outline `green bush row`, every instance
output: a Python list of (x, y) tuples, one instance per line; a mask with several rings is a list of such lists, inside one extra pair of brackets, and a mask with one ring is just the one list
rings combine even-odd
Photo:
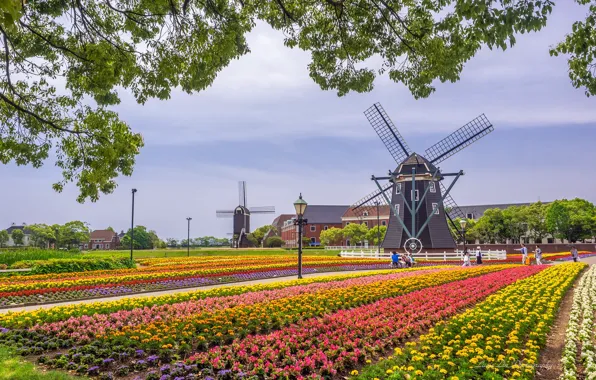
[(33, 260), (20, 261), (11, 265), (11, 269), (31, 268), (31, 271), (22, 274), (26, 275), (71, 272), (79, 272), (99, 270), (106, 270), (130, 268), (134, 267), (135, 263), (128, 258), (83, 258), (81, 259), (56, 259), (32, 261)]
[(69, 251), (34, 248), (0, 248), (0, 263), (9, 266), (17, 262), (27, 260), (38, 260), (61, 259), (68, 259), (79, 258), (83, 256), (78, 249)]

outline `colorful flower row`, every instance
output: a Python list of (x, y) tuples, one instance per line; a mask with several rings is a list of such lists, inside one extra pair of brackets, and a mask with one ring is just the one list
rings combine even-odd
[[(11, 328), (26, 328), (38, 324), (48, 323), (66, 320), (72, 317), (89, 316), (96, 314), (106, 314), (119, 311), (170, 304), (213, 297), (222, 297), (242, 294), (250, 292), (266, 291), (300, 285), (338, 281), (369, 276), (386, 275), (396, 272), (394, 270), (381, 270), (368, 272), (354, 273), (339, 275), (333, 275), (275, 282), (274, 283), (223, 287), (219, 288), (149, 297), (128, 298), (119, 300), (61, 306), (27, 312), (10, 312), (0, 315), (0, 327)], [(422, 269), (434, 269), (439, 267), (429, 267), (427, 268), (403, 269), (398, 271), (414, 271)]]
[(340, 281), (324, 282), (293, 286), (274, 290), (261, 291), (221, 297), (214, 297), (156, 306), (124, 310), (108, 314), (87, 315), (62, 321), (35, 326), (30, 330), (66, 339), (74, 339), (78, 344), (92, 340), (99, 334), (104, 335), (122, 330), (125, 326), (128, 328), (157, 321), (167, 323), (172, 320), (186, 317), (190, 315), (208, 312), (239, 306), (246, 306), (309, 293), (317, 293), (333, 289), (351, 288), (357, 286), (361, 286), (435, 272), (439, 269), (432, 270), (412, 271), (401, 271), (396, 273), (362, 277)]
[[(364, 368), (360, 374), (354, 372), (358, 379), (454, 379), (495, 379), (499, 378), (532, 379), (535, 374), (538, 352), (545, 344), (546, 338), (563, 297), (585, 265), (573, 263), (553, 266), (532, 277), (517, 282), (472, 308), (446, 322), (438, 323), (428, 334), (421, 337), (416, 342), (406, 343), (406, 349), (397, 348), (391, 357)], [(544, 266), (534, 266), (529, 268), (544, 268)]]
[(594, 310), (596, 307), (596, 266), (591, 266), (589, 270), (583, 275), (575, 289), (573, 300), (573, 305), (570, 314), (570, 319), (567, 328), (562, 360), (563, 366), (562, 380), (574, 380), (580, 378), (590, 379), (591, 380), (596, 379), (596, 352), (592, 336), (596, 326), (594, 322)]
[(233, 374), (241, 373), (267, 378), (329, 377), (343, 374), (383, 353), (386, 349), (431, 326), (436, 322), (451, 315), (521, 278), (537, 273), (543, 269), (536, 267), (519, 267), (478, 277), (424, 289), (406, 295), (381, 300), (372, 304), (328, 315), (321, 318), (312, 318), (266, 335), (256, 335), (235, 339), (232, 343), (213, 348), (207, 352), (198, 353), (189, 358), (188, 363), (197, 364), (199, 368), (209, 368), (213, 370), (232, 370)]

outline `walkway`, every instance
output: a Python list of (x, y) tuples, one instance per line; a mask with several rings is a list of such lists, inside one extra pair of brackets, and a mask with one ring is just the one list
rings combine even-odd
[[(110, 301), (114, 301), (123, 299), (134, 298), (149, 297), (188, 292), (199, 290), (206, 290), (223, 287), (240, 286), (258, 284), (263, 284), (296, 279), (296, 275), (291, 276), (279, 277), (239, 282), (190, 288), (177, 289), (173, 289), (148, 293), (123, 295), (123, 296), (101, 298), (97, 299), (70, 301), (48, 304), (9, 308), (5, 309), (0, 309), (0, 313), (23, 311), (31, 311), (39, 309), (44, 309), (61, 306)], [(302, 278), (314, 278), (324, 276), (329, 276), (373, 272), (380, 270), (378, 268), (373, 270), (330, 272), (304, 274)]]

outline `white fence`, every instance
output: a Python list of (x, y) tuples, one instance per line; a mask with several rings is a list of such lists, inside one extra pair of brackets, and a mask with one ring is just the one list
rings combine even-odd
[(362, 246), (325, 246), (325, 250), (338, 250), (342, 251), (359, 250), (376, 250), (379, 248), (376, 246), (369, 245), (366, 245)]
[[(413, 255), (415, 259), (422, 260), (428, 260), (459, 261), (463, 261), (463, 251), (456, 250), (455, 252), (423, 252)], [(340, 255), (342, 257), (363, 258), (367, 258), (390, 259), (391, 253), (387, 252), (379, 252), (375, 249), (365, 249), (358, 248), (351, 250), (341, 250)], [(506, 251), (502, 250), (487, 250), (482, 252), (481, 250), (483, 259), (488, 260), (506, 260)], [(470, 251), (471, 260), (475, 260), (475, 251)]]

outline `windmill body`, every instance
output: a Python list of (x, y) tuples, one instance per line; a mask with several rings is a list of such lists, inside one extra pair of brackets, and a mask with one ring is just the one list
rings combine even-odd
[[(460, 170), (454, 173), (446, 173), (441, 171), (438, 164), (494, 130), (493, 126), (483, 114), (465, 125), (426, 150), (424, 156), (411, 151), (407, 144), (380, 104), (376, 103), (364, 112), (366, 117), (385, 145), (397, 164), (396, 170), (389, 170), (388, 176), (382, 177), (371, 176), (378, 189), (355, 203), (352, 207), (355, 214), (361, 216), (368, 215), (369, 209), (379, 204), (390, 205), (392, 210), (382, 247), (386, 250), (404, 250), (414, 253), (420, 252), (423, 247), (428, 250), (440, 250), (455, 249), (456, 243), (450, 231), (448, 223), (452, 224), (457, 232), (459, 228), (454, 224), (454, 219), (464, 215), (449, 194), (453, 186), (464, 173)], [(454, 177), (448, 187), (443, 184), (447, 177)], [(384, 185), (379, 181), (389, 181)]]
[(231, 245), (236, 248), (244, 248), (251, 247), (252, 245), (247, 236), (250, 232), (250, 216), (253, 214), (275, 214), (275, 206), (250, 207), (247, 206), (247, 189), (245, 181), (239, 181), (239, 205), (232, 210), (217, 210), (215, 215), (219, 218), (233, 218), (233, 223)]

